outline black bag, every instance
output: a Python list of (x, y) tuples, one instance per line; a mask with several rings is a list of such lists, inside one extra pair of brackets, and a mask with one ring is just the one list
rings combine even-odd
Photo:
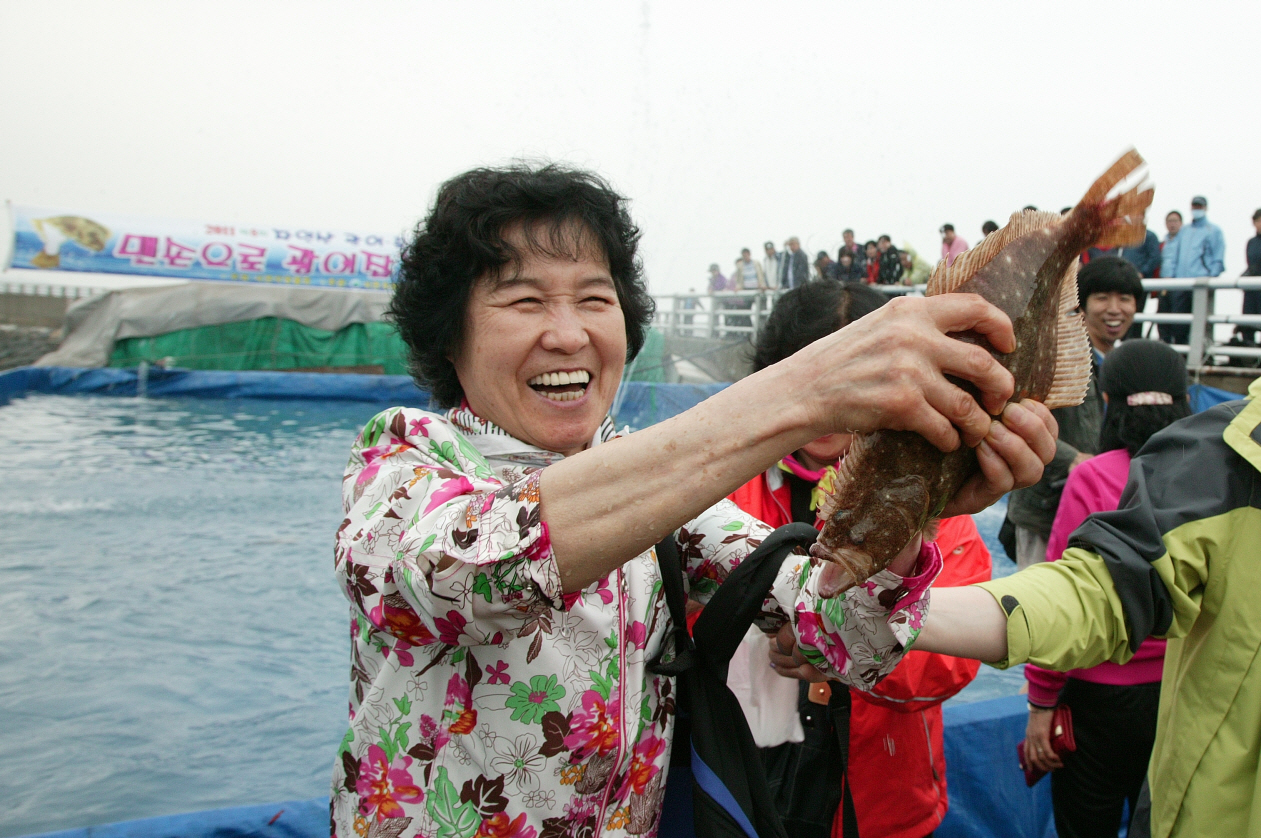
[(853, 800), (847, 777), (851, 707), (851, 696), (848, 687), (837, 683), (831, 684), (831, 695), (827, 706), (809, 701), (809, 684), (802, 682), (798, 704), (804, 735), (803, 742), (791, 742), (763, 750), (765, 770), (773, 797), (786, 831), (795, 838), (829, 838), (834, 818), (840, 806), (845, 838), (858, 838), (858, 829)]
[[(657, 552), (667, 603), (672, 617), (675, 658), (663, 664), (659, 657), (648, 665), (651, 671), (678, 676), (678, 715), (674, 739), (675, 759), (690, 756), (695, 834), (700, 838), (787, 838), (788, 834), (776, 806), (762, 760), (737, 699), (726, 686), (728, 662), (759, 612), (785, 557), (795, 547), (812, 545), (818, 532), (807, 524), (795, 523), (777, 529), (727, 577), (697, 620), (693, 630), (695, 644), (687, 633), (681, 562), (672, 536), (658, 545)], [(840, 687), (835, 691), (848, 697), (848, 691)]]

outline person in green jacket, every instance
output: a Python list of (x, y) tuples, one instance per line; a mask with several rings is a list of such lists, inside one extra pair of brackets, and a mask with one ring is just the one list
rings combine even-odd
[(934, 589), (929, 617), (915, 644), (915, 649), (983, 660), (1002, 668), (1025, 662), (1061, 671), (1112, 661), (1124, 664), (1148, 635), (1168, 638), (1156, 739), (1149, 770), (1152, 837), (1261, 836), (1261, 493), (1261, 379), (1253, 382), (1246, 400), (1223, 404), (1178, 422), (1153, 437), (1134, 460), (1118, 510), (1091, 515), (1069, 538), (1069, 547), (1058, 562), (1038, 564), (1005, 578), (962, 588)]

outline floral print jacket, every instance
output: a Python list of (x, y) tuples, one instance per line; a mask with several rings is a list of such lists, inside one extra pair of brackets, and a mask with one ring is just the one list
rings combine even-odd
[[(524, 445), (462, 407), (444, 415), (393, 407), (372, 419), (354, 444), (342, 487), (346, 516), (336, 536), (336, 570), (351, 607), (350, 725), (337, 754), (330, 806), (334, 837), (545, 838), (655, 835), (665, 786), (675, 707), (674, 679), (649, 673), (645, 667), (665, 642), (671, 624), (653, 549), (644, 553), (577, 594), (565, 595), (540, 510), (538, 468), (559, 457)], [(837, 679), (864, 689), (891, 670), (917, 635), (927, 608), (927, 588), (941, 564), (931, 544), (922, 552), (916, 576), (903, 578), (886, 571), (834, 601), (816, 597), (817, 561), (796, 554), (786, 558), (760, 624), (769, 631), (792, 619), (806, 657)], [(675, 532), (692, 597), (705, 603), (722, 580), (770, 531), (725, 500)], [(607, 419), (593, 445), (616, 436)], [(456, 561), (439, 571), (443, 555)]]

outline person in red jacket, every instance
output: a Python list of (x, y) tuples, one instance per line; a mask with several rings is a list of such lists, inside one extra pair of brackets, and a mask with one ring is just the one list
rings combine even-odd
[[(932, 835), (948, 808), (941, 704), (972, 681), (980, 667), (976, 661), (914, 651), (870, 693), (855, 691), (850, 721), (848, 778), (861, 838), (921, 838)], [(758, 339), (755, 366), (761, 370), (882, 305), (887, 297), (859, 283), (816, 283), (792, 290), (778, 301)], [(729, 495), (740, 508), (777, 528), (797, 520), (821, 525), (813, 512), (819, 505), (818, 481), (848, 450), (849, 435), (836, 434), (818, 439)], [(941, 520), (936, 539), (945, 563), (937, 584), (957, 586), (990, 579), (991, 557), (969, 515)], [(827, 705), (830, 684), (811, 685), (810, 701)], [(888, 793), (888, 778), (898, 777), (896, 804)], [(839, 811), (833, 823), (833, 837), (843, 835)]]

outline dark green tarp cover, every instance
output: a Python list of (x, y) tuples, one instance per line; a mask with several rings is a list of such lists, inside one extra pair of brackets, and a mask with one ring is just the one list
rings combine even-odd
[[(289, 319), (266, 317), (258, 319), (180, 330), (154, 336), (126, 338), (116, 341), (109, 363), (110, 367), (134, 367), (144, 362), (178, 368), (202, 370), (293, 370), (317, 368), (351, 368), (380, 367), (380, 372), (389, 375), (407, 375), (406, 348), (392, 325), (381, 322), (351, 324), (334, 332), (307, 326)], [(642, 352), (627, 368), (626, 380), (659, 382), (663, 380), (662, 362), (664, 339), (656, 329), (649, 329)]]
[(113, 367), (133, 367), (144, 361), (152, 364), (166, 359), (166, 366), (204, 370), (288, 370), (314, 368), (379, 366), (384, 374), (406, 374), (406, 348), (392, 325), (380, 322), (351, 324), (335, 332), (318, 329), (287, 319), (266, 317), (257, 319), (176, 331), (156, 336), (128, 338), (116, 341), (109, 365)]

